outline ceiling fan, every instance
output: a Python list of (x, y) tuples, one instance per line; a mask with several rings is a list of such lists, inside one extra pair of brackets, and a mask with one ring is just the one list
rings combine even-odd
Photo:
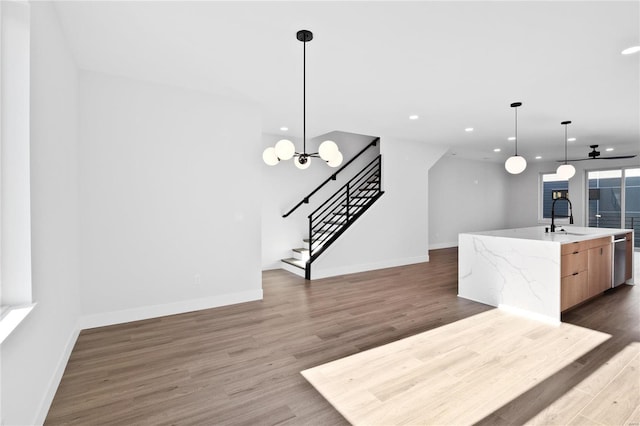
[[(636, 154), (633, 155), (615, 156), (600, 157), (601, 153), (597, 149), (599, 145), (590, 145), (590, 148), (592, 148), (592, 151), (588, 153), (588, 158), (573, 159), (565, 160), (570, 162), (579, 161), (597, 159), (605, 159), (609, 160), (620, 159), (624, 159), (633, 158), (637, 156)], [(558, 160), (558, 162), (565, 162), (562, 160)]]

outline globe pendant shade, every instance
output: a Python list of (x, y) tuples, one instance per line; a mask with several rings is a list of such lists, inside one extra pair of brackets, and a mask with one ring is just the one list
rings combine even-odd
[(509, 173), (514, 174), (518, 174), (523, 172), (526, 168), (527, 163), (525, 158), (521, 156), (516, 155), (508, 158), (505, 163), (505, 168)]
[(309, 168), (311, 161), (310, 162), (308, 157), (307, 160), (305, 163), (300, 163), (300, 161), (299, 161), (301, 157), (298, 157), (294, 159), (294, 163), (297, 168), (303, 170)]
[(557, 168), (556, 173), (559, 177), (563, 179), (567, 179), (567, 180), (574, 176), (576, 171), (574, 166), (570, 164), (565, 164), (561, 165)]
[(275, 146), (275, 152), (277, 156), (280, 160), (288, 160), (292, 158), (295, 153), (295, 147), (293, 143), (288, 140), (284, 139), (277, 142)]
[(267, 147), (263, 152), (263, 160), (267, 165), (272, 166), (277, 165), (279, 161), (274, 147)]
[(343, 160), (343, 156), (340, 151), (337, 151), (337, 152), (332, 159), (327, 162), (328, 165), (333, 168), (337, 167), (341, 165)]
[(318, 152), (321, 158), (326, 161), (330, 161), (334, 159), (339, 151), (337, 144), (333, 141), (327, 140), (320, 144)]

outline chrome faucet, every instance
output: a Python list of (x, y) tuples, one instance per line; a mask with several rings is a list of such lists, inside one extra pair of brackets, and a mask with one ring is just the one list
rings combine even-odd
[(566, 197), (564, 195), (553, 200), (552, 206), (551, 217), (551, 223), (550, 232), (555, 232), (556, 227), (555, 222), (555, 205), (556, 201), (562, 200), (566, 200), (569, 204), (569, 216), (557, 216), (560, 217), (568, 217), (569, 219), (569, 224), (573, 224), (574, 222), (572, 212), (572, 206), (571, 201)]

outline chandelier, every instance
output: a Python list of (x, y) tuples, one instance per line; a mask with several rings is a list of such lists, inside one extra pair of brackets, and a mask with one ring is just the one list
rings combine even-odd
[(272, 166), (276, 165), (282, 160), (288, 160), (293, 158), (295, 166), (300, 169), (307, 169), (310, 165), (310, 158), (320, 158), (326, 162), (330, 167), (337, 167), (343, 162), (343, 156), (335, 142), (328, 140), (321, 143), (317, 152), (311, 153), (307, 153), (306, 148), (306, 43), (311, 41), (314, 38), (312, 32), (307, 30), (299, 30), (296, 35), (297, 40), (303, 42), (303, 148), (302, 152), (297, 152), (293, 143), (287, 139), (283, 139), (277, 142), (274, 147), (269, 147), (264, 150), (263, 155), (263, 159), (266, 164)]

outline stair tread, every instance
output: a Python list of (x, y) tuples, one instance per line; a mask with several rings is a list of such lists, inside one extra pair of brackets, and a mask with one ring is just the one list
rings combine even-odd
[(281, 259), (281, 261), (297, 267), (305, 270), (306, 262), (303, 261), (298, 259), (292, 258), (287, 258), (285, 259)]
[(301, 253), (309, 252), (309, 249), (307, 248), (296, 248), (292, 249), (292, 251), (296, 252)]
[[(316, 243), (321, 242), (325, 240), (330, 237), (328, 237), (323, 239), (317, 239), (319, 238), (314, 239), (314, 243)], [(303, 238), (303, 242), (307, 243), (309, 242), (309, 238), (305, 238), (304, 240)]]

